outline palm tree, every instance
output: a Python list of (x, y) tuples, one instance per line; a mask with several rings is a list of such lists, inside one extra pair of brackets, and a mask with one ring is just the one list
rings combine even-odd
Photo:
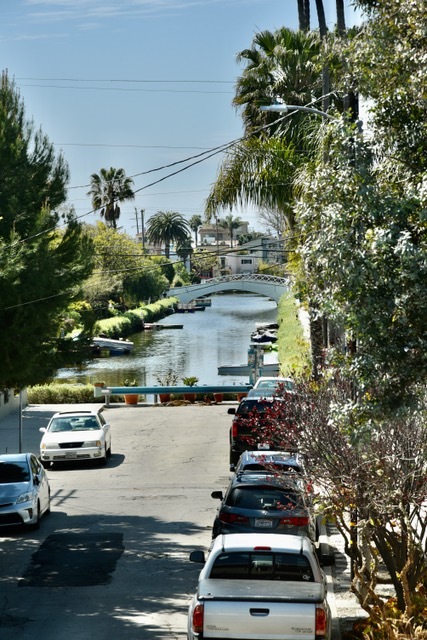
[(205, 211), (207, 219), (211, 219), (219, 209), (224, 208), (232, 209), (237, 206), (245, 207), (252, 203), (261, 210), (270, 210), (275, 212), (275, 217), (282, 217), (282, 223), (276, 226), (281, 228), (282, 233), (285, 229), (292, 229), (294, 225), (294, 217), (292, 208), (293, 190), (292, 182), (295, 171), (304, 159), (303, 155), (296, 153), (293, 147), (282, 138), (259, 139), (252, 138), (230, 150), (223, 161), (216, 180), (206, 202)]
[(134, 199), (135, 195), (132, 187), (134, 183), (132, 178), (127, 177), (124, 170), (111, 167), (109, 170), (102, 168), (98, 174), (95, 173), (91, 175), (91, 188), (87, 195), (91, 197), (93, 209), (100, 209), (100, 216), (105, 219), (107, 226), (117, 229), (117, 221), (120, 215), (120, 208), (118, 203)]
[(279, 124), (275, 123), (281, 115), (260, 111), (259, 106), (274, 103), (280, 98), (289, 104), (306, 105), (312, 102), (313, 98), (321, 96), (322, 86), (322, 77), (319, 71), (320, 38), (318, 32), (308, 32), (296, 31), (283, 27), (273, 32), (266, 30), (256, 34), (253, 39), (251, 48), (243, 50), (236, 55), (237, 62), (246, 64), (241, 76), (237, 80), (233, 106), (241, 113), (246, 134), (251, 134), (261, 126), (271, 123), (269, 134), (281, 134), (291, 138), (297, 147), (304, 142), (304, 136), (301, 131), (307, 118), (297, 113)]
[(189, 225), (190, 229), (194, 232), (195, 236), (195, 245), (197, 248), (197, 236), (199, 227), (202, 225), (202, 218), (200, 215), (196, 214), (191, 217), (189, 221)]
[(240, 217), (234, 217), (230, 214), (220, 221), (220, 226), (228, 230), (230, 235), (230, 246), (233, 247), (233, 240), (234, 230), (238, 229), (242, 225), (242, 221)]
[(172, 242), (179, 243), (184, 243), (190, 234), (190, 229), (188, 223), (180, 213), (172, 211), (159, 211), (148, 220), (147, 227), (147, 236), (150, 242), (156, 245), (165, 245), (165, 257), (169, 259), (170, 253), (170, 245)]

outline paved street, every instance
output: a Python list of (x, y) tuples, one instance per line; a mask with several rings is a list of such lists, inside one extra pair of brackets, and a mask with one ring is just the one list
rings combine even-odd
[[(112, 429), (112, 456), (105, 468), (88, 464), (48, 470), (52, 493), (52, 514), (44, 519), (37, 532), (1, 531), (0, 580), (0, 639), (23, 640), (41, 636), (45, 640), (125, 639), (185, 639), (186, 612), (188, 603), (196, 584), (200, 566), (188, 563), (188, 553), (195, 548), (205, 549), (210, 545), (212, 524), (217, 504), (210, 496), (212, 490), (226, 488), (230, 475), (228, 468), (228, 433), (230, 422), (226, 403), (212, 406), (191, 405), (182, 407), (116, 405), (104, 411)], [(22, 449), (37, 453), (40, 439), (39, 427), (44, 426), (54, 411), (68, 408), (63, 406), (31, 406), (22, 413)], [(348, 591), (348, 574), (345, 556), (339, 551), (339, 539), (332, 539), (337, 551), (337, 598), (331, 593), (331, 608), (343, 618), (356, 616), (360, 613)], [(14, 414), (0, 422), (0, 453), (18, 451), (20, 419)], [(337, 618), (334, 625), (334, 640), (340, 637)]]

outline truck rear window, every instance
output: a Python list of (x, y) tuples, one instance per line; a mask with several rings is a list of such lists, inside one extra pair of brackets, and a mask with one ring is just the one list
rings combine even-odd
[(308, 558), (301, 554), (238, 552), (224, 553), (218, 556), (212, 568), (209, 578), (214, 579), (243, 579), (268, 580), (301, 581), (310, 582), (314, 581), (313, 573)]

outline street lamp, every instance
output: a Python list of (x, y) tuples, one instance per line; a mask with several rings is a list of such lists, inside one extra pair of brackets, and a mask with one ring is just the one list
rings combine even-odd
[(292, 111), (302, 111), (315, 114), (334, 121), (335, 118), (327, 113), (318, 109), (312, 107), (296, 105), (289, 105), (282, 103), (284, 104), (277, 104), (259, 107), (261, 111), (274, 112), (283, 113), (287, 113), (291, 110)]

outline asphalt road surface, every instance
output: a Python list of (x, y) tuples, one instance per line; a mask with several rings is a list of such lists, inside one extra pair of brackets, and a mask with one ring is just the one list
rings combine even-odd
[[(43, 519), (39, 531), (0, 530), (0, 640), (34, 640), (133, 640), (182, 639), (186, 638), (187, 606), (196, 586), (200, 566), (188, 561), (189, 552), (194, 549), (207, 550), (211, 541), (211, 528), (218, 503), (209, 496), (212, 490), (226, 488), (230, 477), (228, 466), (228, 434), (231, 418), (227, 413), (228, 403), (210, 406), (192, 405), (182, 407), (117, 405), (104, 410), (112, 430), (112, 456), (104, 468), (90, 463), (55, 468), (47, 471), (52, 491), (52, 513)], [(40, 438), (39, 427), (44, 426), (54, 411), (68, 407), (42, 406), (26, 408), (21, 422), (23, 450), (38, 453)], [(18, 451), (19, 417), (13, 415), (0, 422), (0, 453)], [(335, 638), (340, 636), (335, 623)]]

